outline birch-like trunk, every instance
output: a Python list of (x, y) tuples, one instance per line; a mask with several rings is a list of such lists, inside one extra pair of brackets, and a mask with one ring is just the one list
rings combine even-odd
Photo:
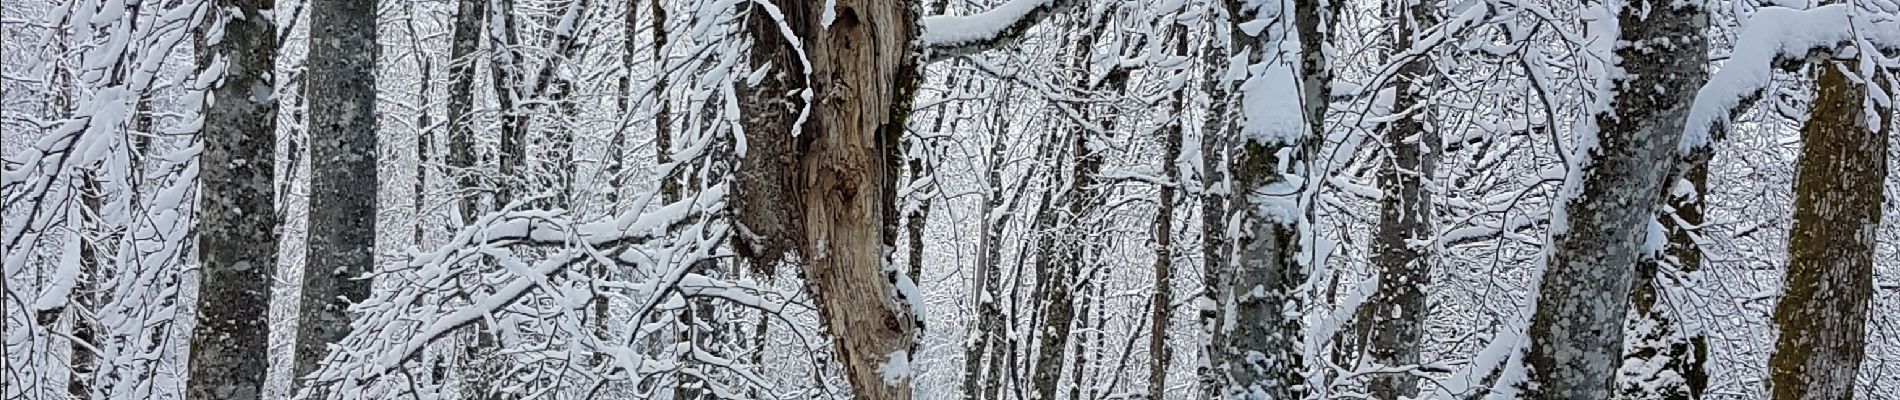
[[(1882, 124), (1895, 117), (1890, 108), (1867, 109), (1869, 91), (1864, 82), (1848, 76), (1841, 69), (1860, 71), (1852, 61), (1841, 65), (1826, 61), (1812, 66), (1820, 71), (1812, 110), (1801, 131), (1802, 152), (1796, 166), (1794, 215), (1789, 244), (1789, 260), (1783, 292), (1773, 318), (1781, 333), (1769, 362), (1768, 392), (1774, 400), (1852, 399), (1858, 369), (1865, 356), (1865, 334), (1870, 302), (1873, 296), (1873, 259), (1885, 198), (1883, 183), (1887, 178), (1888, 139), (1886, 126), (1869, 126), (1869, 114), (1882, 116)], [(1882, 83), (1889, 94), (1893, 85)]]
[(1571, 164), (1582, 167), (1579, 185), (1552, 218), (1562, 220), (1551, 236), (1525, 358), (1529, 371), (1523, 397), (1534, 399), (1603, 399), (1615, 397), (1614, 382), (1622, 359), (1623, 323), (1629, 308), (1630, 283), (1650, 221), (1660, 206), (1664, 178), (1671, 175), (1665, 166), (1673, 166), (1692, 96), (1705, 79), (1707, 44), (1704, 32), (1709, 13), (1698, 3), (1640, 0), (1620, 5), (1614, 52), (1622, 73), (1611, 78), (1611, 108), (1593, 115), (1597, 125), (1595, 145), (1565, 157), (1587, 157)]
[[(376, 74), (374, 69), (381, 48), (376, 39), (377, 19), (376, 1), (327, 1), (312, 3), (307, 93), (312, 165), (310, 188), (309, 234), (293, 371), (298, 380), (307, 377), (327, 354), (327, 346), (345, 336), (351, 327), (347, 306), (368, 296), (372, 283), (366, 278), (374, 261), (379, 180), (377, 174)], [(324, 388), (316, 382), (301, 381), (299, 388), (311, 398), (324, 398)]]
[(277, 230), (280, 226), (274, 204), (275, 126), (277, 107), (273, 75), (277, 36), (276, 25), (264, 14), (275, 8), (271, 0), (219, 0), (219, 12), (206, 29), (222, 33), (221, 39), (204, 41), (216, 44), (200, 50), (208, 56), (207, 65), (223, 63), (225, 73), (205, 104), (199, 179), (201, 186), (198, 210), (199, 292), (197, 298), (197, 325), (192, 332), (186, 393), (188, 399), (261, 399), (269, 363), (269, 307), (277, 258)]

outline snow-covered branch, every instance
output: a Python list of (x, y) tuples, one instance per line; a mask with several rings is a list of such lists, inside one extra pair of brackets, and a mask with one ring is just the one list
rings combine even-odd
[[(1858, 13), (1848, 4), (1834, 4), (1807, 10), (1769, 7), (1759, 10), (1746, 24), (1727, 63), (1698, 91), (1678, 150), (1687, 153), (1711, 144), (1712, 129), (1726, 123), (1769, 84), (1778, 65), (1798, 66), (1806, 60), (1817, 56), (1844, 54), (1849, 50), (1872, 46), (1875, 50), (1900, 49), (1900, 19), (1890, 15)], [(1875, 52), (1857, 55), (1862, 58), (1876, 56)]]
[(923, 50), (926, 62), (973, 54), (1013, 44), (1020, 40), (1029, 29), (1048, 16), (1067, 10), (1076, 4), (1076, 0), (1011, 0), (990, 10), (968, 16), (927, 16), (918, 21), (921, 32), (918, 39)]

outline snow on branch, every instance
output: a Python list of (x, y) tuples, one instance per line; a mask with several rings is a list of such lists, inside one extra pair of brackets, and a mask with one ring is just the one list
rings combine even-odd
[(1711, 130), (1731, 119), (1749, 99), (1756, 98), (1771, 81), (1776, 65), (1798, 64), (1812, 56), (1845, 53), (1849, 50), (1869, 47), (1877, 49), (1900, 49), (1900, 20), (1894, 16), (1857, 12), (1845, 4), (1833, 4), (1808, 10), (1768, 7), (1761, 9), (1745, 23), (1729, 61), (1697, 92), (1678, 151), (1687, 153), (1711, 144)]
[(951, 16), (945, 15), (924, 17), (918, 22), (921, 30), (918, 40), (925, 53), (925, 62), (978, 53), (1019, 41), (1026, 32), (1037, 23), (1048, 16), (1069, 9), (1078, 2), (1072, 0), (1011, 0), (990, 10), (968, 16)]

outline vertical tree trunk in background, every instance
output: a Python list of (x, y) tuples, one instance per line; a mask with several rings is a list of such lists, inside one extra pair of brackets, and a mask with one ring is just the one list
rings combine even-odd
[(1596, 145), (1566, 157), (1588, 157), (1582, 164), (1580, 186), (1552, 218), (1563, 218), (1568, 229), (1553, 229), (1529, 335), (1530, 344), (1524, 359), (1530, 370), (1523, 397), (1533, 399), (1604, 399), (1614, 397), (1614, 383), (1622, 354), (1623, 322), (1628, 310), (1631, 277), (1648, 230), (1647, 224), (1659, 208), (1664, 179), (1673, 160), (1693, 95), (1705, 78), (1707, 41), (1702, 31), (1708, 24), (1707, 11), (1697, 3), (1640, 0), (1621, 5), (1619, 13), (1620, 39), (1614, 41), (1618, 66), (1624, 73), (1614, 78), (1611, 108), (1593, 115), (1598, 126)]
[(524, 183), (521, 172), (527, 157), (526, 131), (528, 122), (519, 105), (526, 94), (521, 84), (521, 78), (525, 71), (516, 48), (519, 44), (519, 33), (514, 14), (515, 0), (494, 0), (496, 8), (489, 10), (488, 33), (492, 53), (491, 74), (500, 112), (499, 146), (496, 156), (497, 174), (500, 181), (494, 184), (494, 208), (499, 209), (516, 200), (516, 188)]
[(189, 381), (185, 387), (188, 399), (260, 400), (269, 364), (269, 307), (277, 261), (277, 216), (274, 201), (275, 136), (277, 107), (272, 76), (277, 46), (276, 25), (262, 13), (274, 9), (273, 0), (219, 0), (219, 15), (207, 28), (223, 30), (214, 47), (199, 50), (213, 63), (223, 63), (225, 73), (205, 104), (200, 169), (201, 193), (198, 206), (199, 240), (197, 245), (200, 277), (196, 321), (189, 350)]
[(471, 116), (477, 60), (472, 56), (478, 48), (483, 22), (487, 17), (487, 0), (458, 0), (458, 10), (453, 21), (450, 47), (449, 88), (446, 101), (448, 142), (446, 161), (456, 179), (456, 197), (460, 199), (455, 219), (458, 225), (473, 220), (481, 211), (479, 207), (478, 176), (475, 171), (476, 163), (473, 121)]
[[(1183, 137), (1187, 90), (1184, 83), (1179, 87), (1172, 88), (1173, 93), (1170, 99), (1170, 109), (1175, 119), (1163, 128), (1161, 170), (1162, 184), (1158, 185), (1156, 225), (1153, 231), (1155, 259), (1153, 270), (1155, 288), (1151, 299), (1152, 311), (1150, 317), (1148, 399), (1161, 399), (1165, 395), (1167, 370), (1172, 356), (1167, 340), (1172, 314), (1173, 290), (1172, 280), (1174, 252), (1172, 248), (1173, 222), (1178, 187), (1184, 180), (1179, 171)], [(1184, 58), (1188, 57), (1187, 26), (1172, 23), (1167, 24), (1174, 47), (1174, 56)], [(1186, 74), (1186, 69), (1174, 73)]]
[[(1430, 283), (1431, 264), (1424, 248), (1410, 243), (1432, 236), (1433, 193), (1428, 184), (1436, 171), (1436, 154), (1441, 145), (1436, 126), (1426, 125), (1432, 113), (1429, 105), (1419, 104), (1431, 98), (1432, 57), (1418, 56), (1404, 62), (1391, 84), (1395, 96), (1391, 111), (1402, 114), (1420, 106), (1418, 112), (1394, 121), (1386, 127), (1385, 146), (1392, 158), (1379, 169), (1379, 187), (1385, 195), (1380, 202), (1380, 219), (1372, 246), (1372, 262), (1379, 272), (1376, 292), (1360, 310), (1357, 319), (1358, 339), (1370, 361), (1385, 368), (1419, 364), (1420, 340), (1428, 314), (1425, 287)], [(1415, 36), (1438, 24), (1438, 3), (1431, 1), (1402, 1), (1393, 52), (1405, 52), (1416, 43)], [(1374, 375), (1366, 392), (1376, 398), (1414, 397), (1418, 392), (1417, 377), (1405, 372)]]
[(1699, 400), (1708, 381), (1702, 364), (1707, 358), (1706, 341), (1700, 337), (1686, 337), (1682, 331), (1682, 310), (1669, 310), (1664, 307), (1669, 287), (1676, 287), (1680, 281), (1675, 277), (1699, 270), (1702, 252), (1693, 239), (1693, 229), (1702, 225), (1712, 148), (1704, 147), (1684, 156), (1675, 180), (1686, 181), (1688, 192), (1676, 188), (1683, 183), (1665, 182), (1662, 195), (1667, 199), (1669, 210), (1657, 214), (1667, 239), (1661, 254), (1645, 254), (1636, 266), (1630, 294), (1631, 307), (1624, 334), (1623, 366), (1618, 374), (1619, 398), (1631, 400)]
[[(464, 225), (501, 204), (485, 206), (482, 201), (482, 175), (475, 149), (476, 121), (472, 113), (478, 60), (475, 56), (480, 47), (485, 26), (491, 26), (494, 11), (489, 8), (490, 0), (459, 0), (451, 30), (449, 84), (446, 111), (449, 152), (445, 160), (456, 177), (457, 210), (454, 219)], [(494, 337), (484, 319), (474, 324), (463, 336), (462, 356), (456, 366), (458, 383), (463, 395), (473, 398), (484, 392), (488, 382), (480, 376), (482, 363), (476, 361), (493, 354)], [(497, 81), (497, 88), (505, 88), (500, 79), (505, 73), (498, 58), (492, 57), (491, 70)], [(494, 52), (506, 51), (498, 40), (490, 40)], [(506, 103), (511, 100), (505, 90), (498, 90), (497, 98)], [(493, 185), (497, 190), (513, 181), (502, 181)], [(498, 193), (495, 199), (498, 203), (505, 200)], [(500, 35), (496, 31), (488, 35)]]
[[(1033, 399), (1053, 400), (1065, 365), (1065, 353), (1071, 338), (1078, 302), (1073, 293), (1088, 281), (1079, 276), (1087, 268), (1089, 243), (1084, 238), (1093, 228), (1094, 221), (1088, 216), (1098, 198), (1095, 194), (1103, 158), (1096, 149), (1106, 147), (1092, 145), (1094, 132), (1077, 126), (1070, 131), (1068, 140), (1074, 160), (1068, 185), (1054, 202), (1065, 209), (1052, 232), (1040, 232), (1042, 244), (1035, 264), (1040, 296), (1037, 301), (1045, 308), (1039, 318), (1043, 328), (1036, 331), (1038, 351), (1032, 377), (1035, 388)], [(1089, 66), (1095, 39), (1101, 37), (1107, 23), (1103, 21), (1090, 25), (1086, 34), (1076, 34), (1070, 67), (1080, 71), (1075, 79), (1077, 87), (1085, 87), (1090, 81)], [(1093, 111), (1084, 106), (1079, 112), (1083, 121), (1094, 122)]]
[[(911, 43), (916, 34), (915, 11), (908, 2), (892, 0), (836, 0), (829, 25), (823, 22), (825, 2), (780, 2), (778, 6), (790, 32), (798, 35), (811, 68), (808, 72), (791, 69), (800, 62), (773, 62), (775, 71), (743, 97), (749, 148), (735, 183), (741, 227), (753, 237), (771, 237), (766, 233), (793, 233), (802, 264), (823, 319), (834, 339), (834, 349), (857, 398), (869, 400), (909, 399), (915, 319), (892, 283), (900, 273), (886, 266), (884, 247), (891, 242), (890, 210), (896, 177), (888, 156), (909, 110), (910, 93), (916, 83)], [(753, 40), (754, 64), (761, 59), (796, 60), (797, 52), (780, 34), (775, 22), (755, 4), (747, 29)], [(773, 89), (802, 88), (803, 73), (808, 73), (813, 102), (810, 119), (802, 128), (773, 118), (781, 112), (800, 110), (795, 91)], [(740, 240), (751, 258), (776, 258), (777, 245)], [(766, 207), (790, 211), (751, 214)]]
[(429, 154), (433, 146), (433, 123), (430, 102), (430, 89), (432, 79), (431, 64), (425, 59), (419, 64), (421, 91), (417, 100), (419, 105), (416, 120), (417, 138), (413, 155), (416, 160), (415, 177), (412, 196), (412, 206), (414, 222), (414, 245), (418, 248), (424, 248), (426, 241), (425, 216), (426, 212), (428, 174), (430, 163)]
[[(377, 25), (376, 1), (324, 1), (311, 4), (311, 37), (307, 93), (310, 115), (312, 174), (310, 185), (309, 233), (293, 371), (299, 380), (315, 370), (327, 351), (325, 347), (347, 335), (351, 323), (346, 307), (368, 295), (372, 283), (363, 277), (372, 270), (377, 234), (375, 229), (379, 184), (376, 155), (378, 138), (375, 109), (375, 67), (381, 47), (376, 39)], [(312, 398), (325, 398), (323, 389), (306, 382), (298, 386)]]
[(1813, 65), (1820, 70), (1811, 116), (1802, 127), (1802, 153), (1796, 165), (1794, 214), (1789, 244), (1789, 262), (1783, 294), (1775, 309), (1774, 320), (1781, 332), (1769, 364), (1769, 392), (1774, 400), (1851, 399), (1857, 372), (1865, 356), (1865, 330), (1873, 288), (1873, 257), (1885, 199), (1883, 185), (1887, 177), (1888, 138), (1885, 126), (1869, 126), (1868, 114), (1882, 115), (1881, 124), (1894, 117), (1891, 109), (1866, 109), (1868, 90), (1864, 83), (1852, 81), (1841, 69), (1859, 70), (1852, 61), (1843, 66), (1829, 62)]
[[(658, 81), (655, 86), (655, 101), (659, 106), (654, 115), (655, 137), (655, 148), (658, 159), (661, 164), (671, 163), (671, 103), (667, 93), (669, 74), (665, 69), (667, 57), (665, 49), (668, 42), (666, 26), (667, 14), (662, 0), (651, 0), (650, 5), (652, 35), (654, 42), (651, 52), (657, 71)], [(677, 179), (670, 177), (662, 177), (662, 196), (670, 202), (681, 196), (680, 186)]]
[[(1002, 314), (998, 304), (1000, 293), (996, 292), (1000, 281), (1001, 236), (1013, 214), (999, 211), (1004, 207), (1004, 185), (1001, 174), (1003, 165), (1000, 161), (1006, 154), (1006, 141), (999, 137), (992, 137), (985, 166), (985, 182), (989, 190), (984, 192), (983, 215), (978, 227), (981, 235), (978, 240), (974, 291), (976, 298), (976, 325), (965, 342), (964, 377), (961, 388), (962, 400), (976, 400), (986, 387), (981, 381), (985, 371), (985, 356), (993, 353), (990, 348), (999, 345)], [(939, 115), (937, 131), (941, 131), (944, 117)]]

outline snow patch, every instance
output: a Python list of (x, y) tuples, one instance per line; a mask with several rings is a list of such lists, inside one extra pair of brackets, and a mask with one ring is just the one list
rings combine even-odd
[(908, 352), (905, 350), (897, 350), (887, 355), (887, 360), (879, 365), (877, 371), (883, 379), (886, 386), (895, 386), (911, 378), (913, 372), (908, 357)]

